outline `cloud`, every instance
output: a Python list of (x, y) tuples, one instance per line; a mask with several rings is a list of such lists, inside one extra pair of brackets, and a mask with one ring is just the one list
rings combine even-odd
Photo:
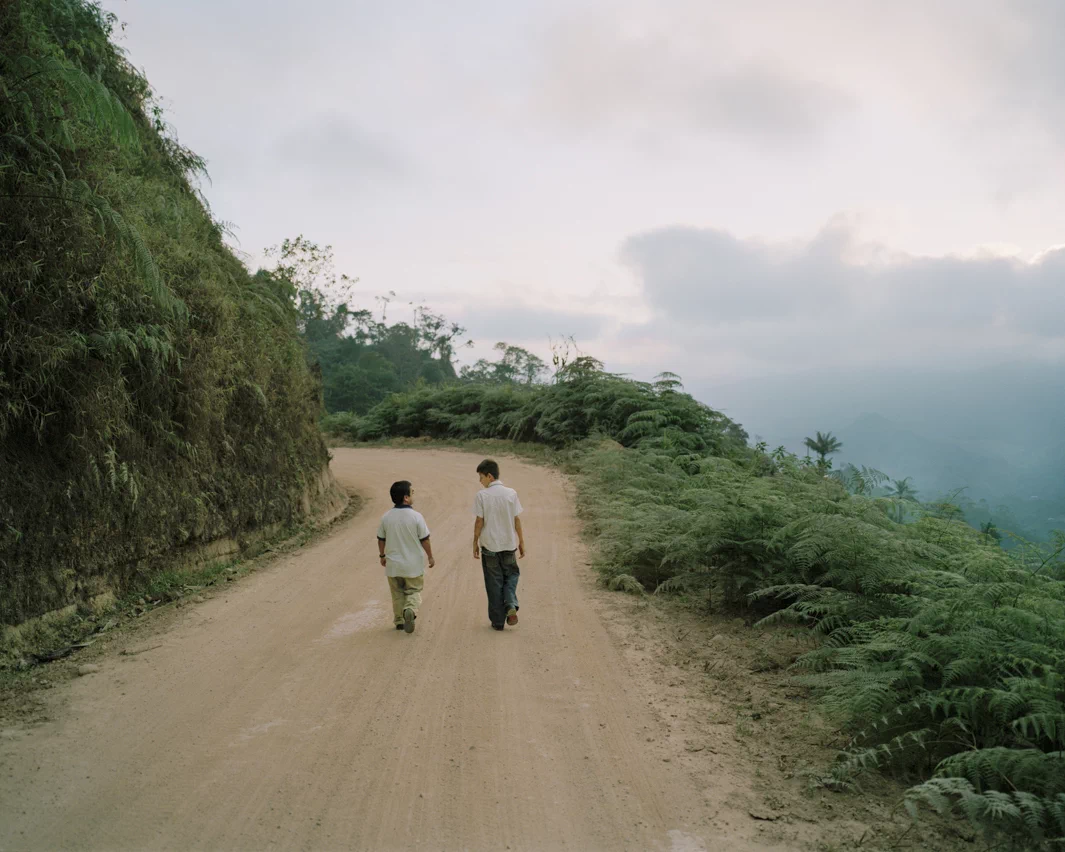
[(770, 67), (754, 65), (720, 74), (701, 81), (683, 96), (697, 124), (713, 129), (733, 129), (767, 138), (794, 137), (812, 134), (825, 125), (851, 110), (854, 105), (853, 99), (840, 89), (816, 81), (799, 79)]
[(836, 253), (835, 245), (842, 235), (827, 231), (799, 250), (737, 239), (724, 231), (689, 227), (672, 227), (630, 237), (623, 244), (620, 257), (638, 273), (649, 301), (667, 316), (688, 319), (698, 316), (700, 325), (715, 325), (727, 321), (779, 318), (818, 310), (818, 306), (846, 297), (839, 281), (825, 274)]
[[(993, 205), (997, 215), (1029, 200), (1049, 206), (1061, 180), (1060, 151), (1065, 138), (1065, 53), (1059, 45), (1065, 28), (1065, 4), (1058, 0), (897, 0), (891, 3), (845, 2), (838, 0), (748, 0), (744, 4), (708, 3), (697, 0), (573, 0), (544, 30), (529, 113), (547, 119), (549, 126), (593, 137), (603, 148), (632, 143), (641, 151), (699, 158), (727, 157), (738, 171), (752, 149), (766, 161), (750, 180), (776, 181), (783, 197), (803, 184), (801, 169), (822, 173), (825, 187), (850, 184), (859, 198), (835, 206), (879, 205), (896, 190), (915, 197), (947, 190), (960, 197), (958, 182), (965, 171), (981, 182), (982, 204)], [(877, 191), (877, 176), (897, 171), (901, 178)], [(774, 160), (794, 164), (795, 175), (773, 173)], [(855, 162), (864, 163), (859, 174), (847, 170)]]
[(325, 114), (308, 119), (300, 129), (290, 131), (279, 138), (273, 147), (273, 154), (284, 167), (303, 177), (328, 186), (403, 178), (411, 172), (411, 165), (397, 146), (356, 126), (353, 122), (338, 114)]
[(995, 104), (1002, 113), (1029, 114), (1044, 122), (1059, 141), (1065, 141), (1065, 54), (1061, 47), (1061, 36), (1065, 29), (1065, 5), (1058, 0), (1017, 0), (1008, 6), (1011, 13), (1007, 48), (996, 57), (996, 70)]
[(1004, 258), (913, 257), (858, 243), (844, 224), (829, 226), (808, 242), (785, 246), (738, 238), (719, 230), (673, 227), (636, 235), (622, 243), (621, 257), (642, 284), (644, 297), (656, 316), (649, 324), (627, 328), (622, 337), (634, 342), (656, 337), (671, 340), (710, 375), (716, 370), (771, 374), (832, 367), (890, 365), (899, 369), (957, 367), (1019, 358), (1065, 362), (1065, 247), (1049, 250), (1030, 262)]
[(469, 335), (481, 343), (503, 341), (514, 344), (546, 344), (549, 338), (556, 339), (572, 335), (580, 343), (597, 338), (603, 332), (609, 321), (601, 315), (561, 311), (512, 304), (495, 306), (479, 304), (475, 307), (467, 308), (456, 314), (456, 319), (466, 327)]
[(697, 132), (726, 132), (773, 143), (814, 135), (855, 108), (854, 99), (843, 88), (780, 65), (770, 57), (737, 58), (710, 37), (692, 40), (683, 13), (669, 20), (618, 15), (607, 9), (601, 14), (586, 14), (563, 18), (550, 31), (544, 45), (543, 72), (537, 93), (538, 104), (549, 114), (576, 127), (589, 128), (596, 125), (625, 126), (640, 132), (662, 132), (681, 128)]

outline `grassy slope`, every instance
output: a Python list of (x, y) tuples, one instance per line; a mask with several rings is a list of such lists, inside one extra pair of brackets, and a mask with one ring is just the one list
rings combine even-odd
[(124, 59), (110, 40), (111, 19), (85, 0), (14, 0), (0, 6), (0, 378), (0, 622), (11, 624), (94, 591), (106, 582), (120, 587), (152, 567), (152, 558), (178, 546), (293, 517), (302, 493), (327, 459), (315, 422), (320, 409), (319, 388), (307, 368), (291, 308), (282, 296), (254, 283), (228, 248), (193, 184), (200, 161), (170, 137), (155, 108), (148, 84)]

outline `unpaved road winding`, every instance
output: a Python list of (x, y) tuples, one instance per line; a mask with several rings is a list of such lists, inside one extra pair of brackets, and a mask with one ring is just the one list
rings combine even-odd
[[(199, 606), (186, 608), (145, 654), (105, 657), (99, 672), (72, 682), (56, 720), (0, 741), (0, 850), (35, 849), (678, 850), (753, 848), (716, 833), (705, 818), (705, 795), (683, 771), (652, 754), (642, 734), (649, 716), (591, 602), (572, 496), (559, 473), (506, 459), (502, 478), (521, 494), (529, 556), (522, 562), (521, 623), (499, 634), (489, 628), (480, 569), (470, 550), (476, 456), (444, 451), (358, 449), (334, 451), (337, 480), (366, 498), (362, 511), (321, 541), (279, 560)], [(388, 588), (376, 557), (375, 528), (393, 479), (415, 482), (415, 503), (430, 525), (437, 564), (427, 575), (424, 607), (413, 636), (392, 629)]]

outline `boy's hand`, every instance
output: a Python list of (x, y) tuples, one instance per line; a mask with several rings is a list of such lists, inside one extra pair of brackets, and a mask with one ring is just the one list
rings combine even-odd
[(524, 542), (519, 542), (518, 549), (519, 554), (519, 558), (524, 558), (526, 554)]
[(473, 548), (473, 559), (480, 559), (480, 551), (479, 546), (475, 544)]
[(431, 555), (428, 559), (428, 567), (430, 568), (434, 568), (435, 566), (435, 560)]
[(380, 559), (380, 563), (382, 567), (386, 567), (386, 558), (383, 554), (378, 558)]

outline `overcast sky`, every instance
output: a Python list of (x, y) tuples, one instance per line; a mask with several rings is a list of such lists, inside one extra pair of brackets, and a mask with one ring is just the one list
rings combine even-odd
[(1065, 3), (1060, 0), (665, 0), (356, 1), (108, 0), (103, 5), (128, 24), (120, 42), (156, 88), (181, 141), (207, 159), (213, 183), (205, 189), (217, 216), (234, 224), (241, 248), (255, 261), (264, 247), (297, 234), (334, 246), (339, 270), (358, 277), (363, 307), (391, 289), (399, 302), (422, 301), (467, 325), (481, 355), (502, 338), (546, 354), (548, 335), (570, 334), (612, 369), (645, 378), (672, 369), (705, 401), (744, 413), (743, 387), (826, 370), (949, 371), (1012, 363), (1050, 371), (1065, 364), (1065, 207)]

